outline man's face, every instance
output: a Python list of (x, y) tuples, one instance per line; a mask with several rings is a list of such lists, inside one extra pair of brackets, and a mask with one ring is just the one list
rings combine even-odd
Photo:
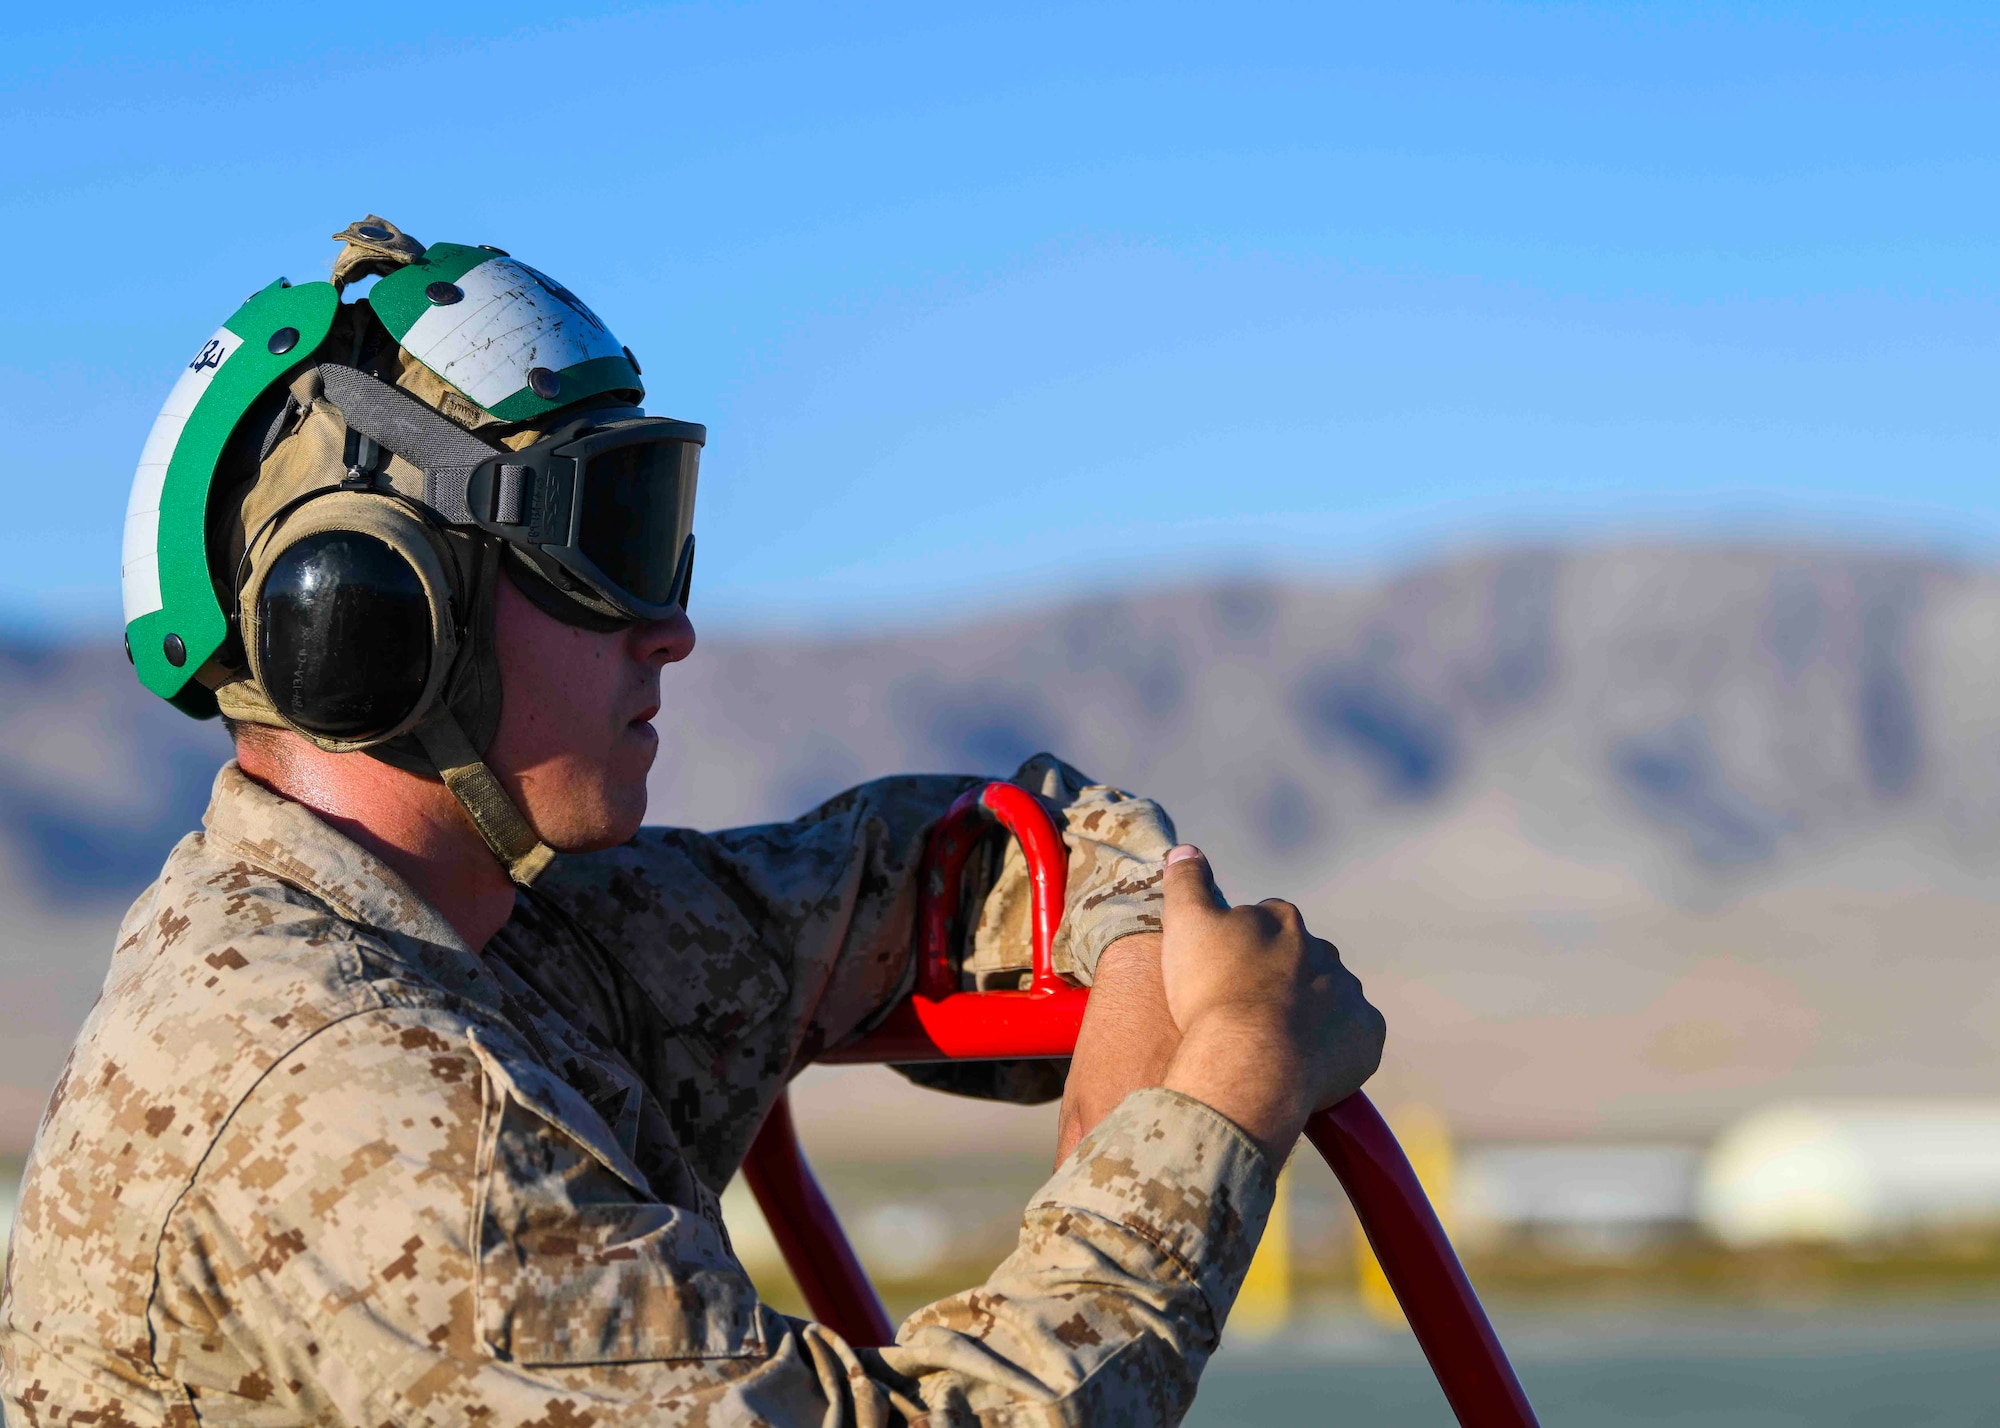
[(545, 842), (560, 851), (577, 852), (613, 847), (631, 837), (642, 824), (647, 804), (646, 779), (657, 752), (658, 737), (650, 722), (660, 710), (660, 672), (665, 665), (684, 659), (695, 648), (696, 634), (685, 614), (605, 633), (570, 626), (541, 611), (504, 578), (499, 579), (495, 626), (502, 690), (502, 718), (485, 759)]

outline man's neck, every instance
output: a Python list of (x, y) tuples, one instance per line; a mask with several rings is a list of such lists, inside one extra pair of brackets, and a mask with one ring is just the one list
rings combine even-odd
[(478, 951), (511, 916), (515, 887), (453, 796), (443, 785), (359, 753), (330, 754), (290, 731), (245, 726), (238, 740), (237, 760), (244, 773), (277, 794), (311, 809), (319, 818), (391, 867), (458, 932), (470, 948)]

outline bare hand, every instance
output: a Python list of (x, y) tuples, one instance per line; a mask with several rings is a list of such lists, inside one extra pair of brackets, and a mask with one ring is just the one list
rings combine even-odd
[(1309, 933), (1296, 906), (1277, 900), (1231, 909), (1215, 887), (1207, 860), (1198, 850), (1184, 845), (1169, 852), (1165, 874), (1161, 965), (1165, 1002), (1183, 1040), (1163, 1078), (1166, 1086), (1203, 1102), (1233, 1120), (1280, 1161), (1288, 1154), (1310, 1112), (1336, 1103), (1360, 1088), (1379, 1065), (1385, 1036), (1384, 1018), (1365, 998), (1359, 981), (1341, 963), (1335, 946)]

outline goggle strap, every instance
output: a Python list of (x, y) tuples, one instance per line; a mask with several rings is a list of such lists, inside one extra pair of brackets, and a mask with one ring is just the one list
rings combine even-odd
[(514, 882), (524, 886), (532, 883), (553, 861), (555, 854), (540, 838), (487, 765), (479, 757), (456, 719), (441, 704), (413, 731), (450, 792), (460, 802), (478, 832)]
[(475, 525), (466, 493), (476, 467), (506, 453), (469, 433), (406, 392), (354, 367), (328, 363), (316, 368), (324, 392), (350, 427), (425, 473), (425, 502), (449, 525)]

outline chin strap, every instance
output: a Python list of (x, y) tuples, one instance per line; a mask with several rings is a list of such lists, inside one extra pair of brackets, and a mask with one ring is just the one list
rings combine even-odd
[(517, 884), (529, 885), (549, 866), (556, 854), (537, 834), (486, 764), (478, 756), (457, 720), (441, 705), (413, 731), (451, 793), (458, 799), (483, 839)]

